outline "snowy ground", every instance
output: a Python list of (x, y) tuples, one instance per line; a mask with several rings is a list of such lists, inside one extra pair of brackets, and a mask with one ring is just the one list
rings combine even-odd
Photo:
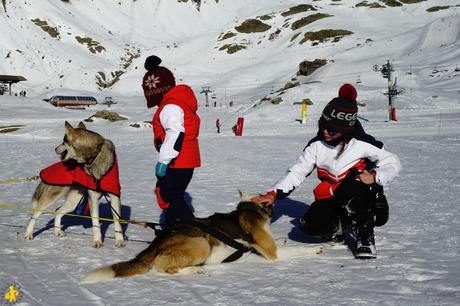
[[(79, 279), (93, 268), (131, 258), (145, 248), (154, 235), (153, 231), (132, 225), (126, 227), (127, 246), (121, 250), (114, 247), (113, 225), (103, 228), (104, 246), (100, 249), (92, 249), (90, 222), (64, 217), (67, 236), (59, 239), (54, 237), (50, 215), (42, 215), (37, 223), (35, 241), (24, 241), (22, 237), (30, 212), (0, 207), (0, 239), (2, 243), (0, 262), (1, 289), (11, 279), (23, 294), (22, 305), (116, 305), (129, 303), (139, 305), (250, 305), (254, 304), (273, 305), (458, 305), (460, 301), (459, 214), (460, 165), (456, 158), (460, 148), (460, 108), (447, 110), (401, 109), (398, 122), (385, 122), (386, 114), (383, 109), (361, 113), (371, 121), (363, 122), (364, 128), (385, 142), (387, 149), (400, 157), (403, 167), (401, 174), (386, 190), (391, 208), (389, 223), (376, 230), (377, 260), (355, 260), (346, 245), (325, 246), (324, 254), (269, 263), (259, 259), (248, 259), (235, 263), (207, 267), (207, 273), (199, 276), (167, 276), (154, 273), (108, 283), (80, 286)], [(315, 132), (316, 114), (312, 114), (306, 126), (300, 126), (288, 112), (265, 117), (263, 109), (246, 117), (245, 136), (233, 137), (230, 129), (237, 115), (226, 109), (203, 109), (199, 110), (203, 122), (200, 140), (203, 164), (196, 172), (188, 191), (197, 216), (206, 216), (216, 212), (230, 212), (238, 201), (237, 189), (252, 192), (263, 192), (294, 162), (307, 141)], [(74, 124), (94, 113), (94, 109), (83, 111), (57, 110), (38, 100), (0, 96), (0, 126), (24, 124), (24, 128), (12, 133), (0, 134), (0, 180), (36, 175), (40, 169), (58, 160), (53, 148), (62, 140), (64, 119)], [(112, 123), (98, 121), (86, 125), (113, 140), (117, 148), (122, 186), (123, 219), (158, 221), (160, 213), (153, 196), (155, 154), (151, 146), (152, 131), (148, 128), (132, 129), (126, 122)], [(271, 227), (275, 237), (289, 237), (288, 245), (308, 243), (317, 244), (296, 229), (297, 222), (312, 200), (311, 190), (318, 180), (312, 176), (286, 200), (278, 203)], [(28, 208), (37, 181), (0, 185), (0, 203)], [(127, 109), (131, 122), (149, 120), (151, 115), (140, 106)], [(223, 134), (216, 134), (213, 121), (219, 117), (224, 122)], [(107, 205), (102, 205), (103, 216), (110, 216)]]

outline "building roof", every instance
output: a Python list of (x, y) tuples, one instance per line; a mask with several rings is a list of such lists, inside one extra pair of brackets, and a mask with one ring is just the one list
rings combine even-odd
[(22, 81), (26, 81), (27, 79), (22, 76), (6, 75), (0, 75), (0, 82), (5, 83), (16, 83)]

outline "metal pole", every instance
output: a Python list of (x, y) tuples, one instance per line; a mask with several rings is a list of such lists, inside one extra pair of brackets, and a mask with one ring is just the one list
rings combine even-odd
[(389, 61), (388, 59), (386, 64), (388, 73), (388, 88), (389, 106), (389, 120), (391, 121), (395, 119), (393, 116), (394, 116), (393, 111), (394, 113), (394, 108), (392, 100), (392, 93), (393, 95), (392, 86), (392, 67)]
[(388, 109), (389, 115), (389, 120), (391, 121), (393, 119), (392, 116), (393, 103), (392, 102), (392, 95), (391, 88), (392, 84), (390, 77), (391, 79), (391, 74), (389, 75), (388, 84), (388, 89), (389, 107), (389, 111)]

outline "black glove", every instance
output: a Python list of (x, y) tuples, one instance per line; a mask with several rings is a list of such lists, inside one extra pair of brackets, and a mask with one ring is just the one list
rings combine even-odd
[(383, 187), (380, 185), (375, 183), (370, 186), (370, 191), (374, 202), (373, 205), (373, 209), (375, 218), (374, 225), (377, 226), (381, 226), (387, 223), (389, 216), (389, 206), (386, 198), (383, 192)]

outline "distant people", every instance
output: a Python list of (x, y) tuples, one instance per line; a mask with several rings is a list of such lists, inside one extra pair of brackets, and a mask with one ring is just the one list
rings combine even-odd
[(194, 217), (193, 211), (186, 203), (184, 198), (186, 189), (192, 178), (194, 169), (201, 166), (200, 153), (198, 139), (200, 124), (200, 119), (197, 113), (198, 103), (193, 91), (188, 85), (176, 85), (174, 76), (170, 70), (160, 65), (161, 59), (156, 56), (149, 56), (146, 60), (144, 66), (147, 71), (144, 76), (142, 85), (148, 108), (158, 106), (152, 120), (155, 148), (159, 153), (155, 171), (157, 179), (155, 192), (158, 205), (162, 209), (166, 224), (173, 224), (184, 220), (188, 220)]
[(217, 120), (216, 118), (216, 125), (217, 133), (220, 133), (220, 129), (221, 125), (219, 117)]

